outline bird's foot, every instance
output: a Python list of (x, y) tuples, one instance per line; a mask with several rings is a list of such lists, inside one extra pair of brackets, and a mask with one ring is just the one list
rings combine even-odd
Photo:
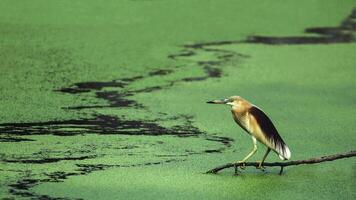
[(236, 167), (237, 166), (241, 168), (239, 169), (245, 170), (246, 168), (245, 161), (239, 161), (235, 162)]
[(255, 168), (262, 170), (263, 171), (265, 171), (266, 168), (263, 166), (263, 162), (262, 161), (258, 163), (260, 164)]

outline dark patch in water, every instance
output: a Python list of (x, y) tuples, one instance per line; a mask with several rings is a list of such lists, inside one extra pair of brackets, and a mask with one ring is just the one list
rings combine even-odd
[[(135, 94), (152, 92), (163, 89), (163, 86), (151, 86), (136, 90), (128, 88), (129, 85), (134, 82), (146, 78), (156, 76), (165, 76), (173, 72), (173, 70), (167, 69), (158, 69), (148, 73), (147, 75), (143, 76), (137, 76), (119, 79), (105, 82), (106, 81), (96, 81), (75, 83), (69, 87), (56, 90), (54, 91), (71, 94), (91, 93), (93, 94), (93, 98), (105, 100), (108, 104), (106, 105), (84, 105), (64, 107), (62, 108), (67, 109), (79, 110), (84, 109), (92, 109), (113, 107), (122, 108), (126, 107), (141, 108), (145, 107), (134, 100), (128, 98), (135, 95)], [(112, 88), (116, 90), (105, 90), (105, 89)], [(165, 87), (173, 85), (173, 83), (169, 84), (171, 85), (166, 85)]]
[(136, 93), (147, 93), (156, 91), (160, 90), (164, 88), (163, 86), (153, 86), (152, 87), (148, 87), (141, 89), (133, 91)]
[(70, 93), (74, 94), (78, 93), (89, 92), (92, 90), (100, 90), (105, 87), (125, 87), (123, 86), (127, 83), (121, 82), (112, 81), (108, 82), (85, 82), (77, 83), (72, 86), (69, 88), (63, 88), (56, 91), (58, 91), (66, 93)]
[(184, 159), (170, 159), (166, 160), (149, 162), (134, 164), (130, 164), (114, 165), (96, 164), (77, 164), (75, 165), (80, 168), (77, 170), (79, 171), (86, 174), (94, 171), (103, 170), (108, 168), (117, 167), (123, 168), (132, 167), (137, 167), (144, 166), (155, 165), (173, 162), (184, 161), (186, 160)]
[(297, 36), (285, 37), (253, 36), (249, 37), (246, 41), (248, 43), (258, 43), (274, 45), (283, 45), (287, 44), (291, 45), (292, 44), (296, 45), (301, 44), (323, 44), (344, 43), (355, 42), (356, 40), (355, 36), (356, 24), (356, 9), (354, 9), (350, 15), (337, 27), (317, 27), (309, 28), (305, 29), (305, 33), (318, 34), (315, 36)]
[(195, 76), (182, 78), (181, 81), (191, 82), (192, 81), (203, 81), (209, 78), (217, 78), (221, 77), (223, 73), (222, 69), (223, 65), (231, 61), (236, 58), (245, 58), (250, 56), (228, 50), (215, 48), (219, 46), (233, 45), (245, 43), (258, 43), (272, 45), (284, 45), (288, 44), (292, 45), (301, 44), (321, 44), (342, 43), (355, 42), (356, 18), (356, 9), (354, 9), (350, 15), (337, 27), (318, 27), (305, 29), (305, 33), (318, 34), (314, 36), (297, 36), (285, 37), (263, 36), (259, 36), (257, 35), (248, 37), (246, 40), (217, 41), (189, 44), (183, 45), (183, 50), (176, 54), (169, 55), (168, 58), (175, 59), (191, 57), (197, 55), (199, 51), (206, 52), (210, 52), (215, 54), (215, 59), (206, 61), (196, 61), (196, 65), (203, 67), (205, 74), (204, 76)]
[(224, 149), (213, 149), (209, 150), (206, 150), (203, 152), (208, 153), (222, 153)]
[(129, 94), (121, 94), (115, 91), (103, 91), (101, 92), (96, 92), (96, 98), (100, 99), (104, 99), (108, 101), (109, 102), (109, 106), (107, 107), (144, 107), (135, 101), (134, 100), (126, 99), (126, 97), (131, 96), (133, 95)]
[(32, 193), (29, 189), (41, 183), (46, 182), (51, 182), (51, 179), (47, 179), (41, 180), (35, 179), (26, 178), (22, 179), (13, 184), (9, 185), (11, 188), (9, 189), (9, 193), (15, 195), (23, 197), (31, 198), (31, 199), (50, 200), (69, 200), (69, 198), (50, 197), (51, 196), (45, 195), (38, 195), (33, 192)]
[(214, 65), (218, 66), (221, 63), (219, 62), (215, 62), (209, 61), (211, 62), (198, 62), (199, 65), (204, 65), (205, 67), (203, 68), (206, 75), (205, 76), (191, 77), (183, 78), (182, 80), (187, 82), (198, 81), (203, 81), (209, 78), (218, 78), (222, 76), (222, 71), (221, 69), (216, 67), (211, 67)]
[(204, 68), (205, 72), (207, 73), (209, 77), (212, 77), (217, 78), (221, 77), (222, 73), (222, 69), (221, 71), (220, 69), (208, 66), (207, 66), (205, 67)]
[[(72, 172), (66, 173), (68, 172), (57, 171), (59, 172), (45, 173), (45, 175), (49, 177), (49, 181), (47, 182), (64, 182), (62, 181), (66, 179), (70, 176), (74, 176), (79, 174), (77, 173)], [(47, 178), (46, 180), (48, 180)]]
[(348, 36), (336, 37), (322, 36), (324, 37), (314, 36), (301, 36), (283, 37), (279, 37), (259, 36), (253, 36), (249, 37), (246, 41), (248, 43), (259, 43), (273, 45), (289, 45), (294, 44), (292, 45), (303, 44), (319, 44), (340, 43), (345, 43), (350, 42), (354, 40), (349, 34)]
[(128, 120), (120, 118), (116, 116), (99, 115), (94, 118), (86, 119), (78, 119), (58, 121), (37, 122), (23, 123), (5, 123), (0, 125), (0, 132), (13, 135), (48, 135), (50, 134), (60, 136), (68, 136), (84, 134), (113, 134), (136, 135), (169, 135), (186, 136), (204, 134), (198, 128), (194, 127), (185, 115), (177, 118), (184, 120), (185, 124), (180, 126), (164, 127), (153, 121)]
[(184, 45), (185, 48), (200, 49), (205, 48), (211, 46), (216, 46), (229, 45), (234, 44), (241, 43), (241, 41), (214, 41), (210, 42), (205, 42), (201, 43), (189, 44)]
[(76, 83), (71, 86), (67, 88), (62, 88), (54, 91), (56, 91), (66, 93), (76, 94), (81, 93), (90, 92), (94, 90), (101, 90), (106, 87), (114, 87), (123, 88), (133, 82), (140, 79), (145, 78), (142, 76), (133, 76), (135, 77), (125, 78), (104, 82), (95, 81), (87, 82), (82, 82)]
[(229, 45), (239, 43), (242, 41), (214, 41), (212, 42), (201, 43), (189, 44), (183, 45), (184, 51), (183, 49), (180, 53), (168, 55), (168, 58), (175, 59), (175, 60), (184, 58), (188, 58), (197, 55), (201, 52), (203, 53), (207, 53), (211, 54), (212, 59), (206, 60), (199, 60), (195, 61), (196, 65), (202, 68), (205, 74), (202, 76), (194, 76), (182, 78), (181, 81), (191, 82), (192, 81), (203, 81), (210, 78), (220, 78), (223, 74), (223, 67), (231, 61), (249, 57), (250, 56), (236, 52), (232, 50), (228, 50), (216, 48), (218, 46), (225, 45)]
[(158, 161), (126, 165), (118, 165), (96, 164), (75, 164), (79, 168), (74, 172), (66, 172), (60, 171), (49, 173), (43, 173), (47, 178), (39, 179), (33, 179), (25, 177), (19, 180), (16, 183), (8, 185), (10, 186), (9, 192), (14, 195), (17, 195), (23, 197), (29, 197), (33, 199), (48, 199), (52, 200), (57, 199), (68, 199), (66, 198), (51, 197), (46, 195), (38, 195), (29, 189), (41, 183), (52, 182), (62, 182), (66, 179), (72, 176), (85, 175), (97, 171), (101, 171), (110, 168), (117, 167), (121, 168), (132, 167), (138, 167), (145, 166), (156, 165), (173, 162), (184, 161), (186, 159), (168, 159), (170, 160)]
[(30, 179), (22, 179), (22, 180), (16, 183), (17, 184), (12, 184), (9, 186), (14, 187), (17, 189), (24, 190), (30, 189), (29, 188), (38, 183), (38, 180)]
[(61, 161), (76, 160), (80, 160), (96, 158), (98, 156), (92, 155), (91, 156), (87, 156), (73, 157), (69, 157), (55, 158), (51, 158), (33, 159), (16, 159), (12, 160), (8, 159), (3, 159), (0, 161), (11, 163), (15, 163), (32, 164), (40, 164), (53, 163)]
[(155, 157), (186, 157), (190, 155), (186, 154), (181, 154), (179, 155), (176, 154), (172, 155), (155, 155)]
[(187, 82), (196, 81), (202, 81), (207, 79), (209, 77), (203, 76), (199, 77), (193, 77), (183, 78), (182, 80)]
[(219, 142), (223, 144), (227, 147), (230, 147), (231, 146), (231, 142), (235, 141), (232, 138), (219, 136), (212, 136), (208, 138), (205, 138), (210, 141), (212, 141)]
[[(76, 106), (64, 107), (64, 109), (78, 109), (76, 110), (85, 109), (101, 108), (114, 107), (130, 107), (143, 108), (143, 106), (135, 101), (127, 98), (128, 97), (133, 96), (133, 94), (138, 92), (129, 90), (126, 87), (131, 84), (131, 83), (144, 78), (144, 76), (136, 76), (132, 77), (126, 78), (104, 82), (106, 81), (98, 81), (84, 82), (76, 83), (71, 86), (67, 88), (62, 88), (54, 91), (72, 94), (89, 93), (93, 93), (94, 98), (106, 100), (108, 103), (108, 105), (86, 105)], [(110, 90), (112, 91), (104, 90), (108, 88), (114, 88), (117, 90)]]
[(19, 137), (15, 137), (9, 136), (1, 137), (0, 135), (0, 142), (22, 142), (31, 141), (35, 141), (32, 139), (25, 138)]
[(187, 50), (185, 51), (181, 51), (180, 53), (168, 55), (168, 58), (173, 59), (179, 58), (182, 57), (189, 57), (197, 54), (193, 51), (191, 50)]
[(158, 70), (150, 72), (149, 71), (149, 76), (155, 76), (159, 75), (157, 76), (162, 76), (170, 74), (174, 71), (173, 70), (167, 69), (158, 69)]
[(26, 178), (22, 179), (13, 184), (9, 185), (11, 188), (9, 189), (9, 193), (15, 195), (19, 196), (33, 199), (48, 200), (69, 200), (69, 198), (65, 198), (51, 197), (47, 195), (38, 195), (33, 192), (32, 193), (29, 189), (43, 182), (50, 182), (50, 179), (42, 180), (33, 179), (29, 178)]
[(132, 149), (139, 148), (139, 146), (133, 145), (127, 145), (127, 146), (115, 148), (118, 149), (124, 149), (122, 150), (126, 149), (124, 150), (128, 149)]
[[(182, 77), (181, 81), (191, 82), (192, 81), (203, 81), (210, 78), (218, 78), (222, 76), (222, 69), (224, 65), (225, 64), (236, 58), (240, 58), (242, 54), (239, 54), (233, 51), (222, 50), (218, 49), (207, 48), (206, 46), (202, 45), (194, 45), (192, 46), (188, 45), (183, 46), (186, 48), (194, 48), (191, 50), (186, 49), (186, 52), (202, 51), (203, 52), (213, 52), (214, 56), (213, 60), (200, 61), (196, 61), (196, 65), (202, 68), (205, 74), (206, 75), (200, 76), (195, 76), (183, 78)], [(197, 54), (199, 53), (190, 53), (188, 54), (173, 54), (168, 56), (168, 57), (173, 59), (177, 59), (180, 57), (187, 57), (192, 56)]]
[[(356, 42), (355, 34), (356, 28), (356, 9), (353, 9), (350, 15), (343, 20), (339, 26), (335, 27), (311, 27), (304, 30), (305, 33), (316, 34), (315, 36), (305, 36), (307, 35), (297, 36), (280, 37), (274, 36), (264, 36), (254, 35), (250, 36), (245, 40), (232, 40), (218, 41), (204, 42), (184, 45), (185, 50), (181, 53), (169, 55), (168, 57), (174, 59), (178, 57), (187, 57), (196, 55), (196, 50), (203, 49), (207, 51), (213, 51), (218, 49), (211, 49), (211, 47), (217, 46), (221, 46), (246, 43), (258, 43), (270, 45), (287, 45), (310, 44), (322, 44), (345, 43)], [(233, 56), (228, 54), (223, 55), (223, 57), (228, 57)]]

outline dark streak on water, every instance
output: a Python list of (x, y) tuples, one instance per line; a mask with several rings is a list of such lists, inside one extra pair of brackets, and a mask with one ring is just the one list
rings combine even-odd
[(26, 177), (17, 181), (16, 183), (8, 185), (11, 187), (9, 191), (11, 194), (16, 195), (23, 197), (28, 197), (34, 199), (62, 200), (66, 200), (70, 198), (62, 198), (52, 197), (45, 195), (39, 195), (32, 192), (29, 189), (39, 184), (49, 182), (62, 182), (66, 179), (72, 176), (86, 175), (93, 172), (105, 170), (109, 168), (118, 167), (122, 168), (133, 167), (156, 165), (173, 162), (181, 162), (186, 160), (184, 159), (171, 159), (163, 161), (157, 161), (142, 163), (127, 165), (117, 165), (95, 164), (75, 164), (79, 168), (74, 172), (66, 172), (60, 171), (49, 173), (44, 173), (46, 176), (46, 178), (40, 179), (33, 179)]
[(150, 72), (149, 71), (149, 76), (157, 76), (155, 75), (162, 76), (167, 75), (172, 73), (173, 71), (174, 70), (166, 69), (158, 69), (158, 70)]
[(203, 152), (208, 153), (222, 153), (220, 152), (224, 149), (212, 149), (210, 150), (206, 150)]
[(257, 43), (269, 45), (287, 45), (310, 44), (322, 44), (345, 43), (350, 43), (356, 41), (355, 30), (356, 32), (356, 9), (353, 9), (350, 15), (343, 20), (339, 26), (335, 27), (315, 27), (307, 28), (303, 31), (308, 34), (316, 34), (314, 35), (291, 36), (287, 37), (267, 36), (252, 35), (245, 40), (235, 40), (217, 41), (198, 43), (184, 45), (185, 50), (178, 54), (168, 56), (174, 59), (178, 57), (187, 57), (195, 55), (195, 51), (191, 51), (188, 49), (207, 49), (211, 47), (237, 44), (248, 43)]
[(168, 58), (176, 60), (181, 59), (189, 58), (199, 54), (200, 52), (207, 53), (211, 54), (212, 59), (208, 60), (199, 60), (195, 62), (196, 65), (202, 68), (205, 74), (202, 76), (195, 76), (183, 78), (181, 81), (185, 81), (189, 82), (194, 81), (203, 81), (210, 78), (218, 78), (222, 77), (223, 73), (223, 67), (234, 60), (238, 60), (242, 58), (247, 58), (250, 56), (243, 54), (239, 53), (235, 51), (217, 48), (219, 46), (235, 44), (242, 43), (241, 41), (211, 41), (213, 42), (200, 43), (188, 44), (181, 46), (184, 48), (180, 53), (168, 55)]
[[(109, 103), (106, 105), (86, 105), (65, 107), (63, 108), (67, 109), (91, 109), (95, 108), (118, 107), (130, 107), (143, 108), (142, 105), (133, 100), (128, 99), (126, 98), (134, 95), (134, 91), (126, 90), (127, 86), (136, 81), (145, 78), (142, 76), (135, 76), (133, 77), (125, 78), (104, 82), (106, 81), (88, 82), (82, 82), (76, 83), (71, 86), (67, 88), (62, 88), (54, 91), (71, 94), (94, 93), (94, 98), (106, 100)], [(103, 89), (112, 88), (121, 89), (118, 91), (108, 91)], [(162, 75), (156, 71), (150, 76), (158, 75)]]
[(34, 141), (34, 140), (26, 138), (19, 137), (7, 136), (3, 136), (5, 137), (0, 136), (0, 142), (21, 142), (30, 141)]
[(22, 123), (5, 123), (0, 125), (0, 132), (12, 135), (48, 135), (48, 134), (60, 136), (68, 136), (86, 134), (114, 134), (137, 135), (170, 135), (185, 136), (205, 134), (192, 125), (189, 116), (177, 116), (177, 119), (181, 119), (184, 120), (185, 124), (181, 126), (175, 126), (167, 128), (160, 125), (154, 121), (129, 120), (121, 119), (117, 116), (99, 115), (94, 118), (57, 121), (38, 122)]
[(247, 39), (246, 42), (251, 43), (258, 43), (275, 45), (294, 44), (294, 45), (301, 44), (323, 44), (344, 43), (355, 42), (356, 40), (355, 36), (356, 26), (356, 9), (354, 9), (350, 15), (337, 27), (321, 27), (309, 28), (305, 29), (305, 33), (317, 34), (314, 36), (302, 36), (280, 37), (256, 36), (252, 36)]
[(231, 142), (234, 141), (230, 138), (221, 136), (212, 136), (208, 138), (205, 139), (211, 141), (220, 142), (226, 146), (229, 147), (231, 146)]
[(212, 44), (222, 44), (225, 42), (213, 42), (211, 43), (200, 43), (188, 45), (183, 46), (185, 49), (179, 53), (169, 55), (168, 58), (174, 59), (185, 58), (197, 55), (199, 51), (213, 53), (214, 60), (200, 61), (196, 61), (196, 65), (202, 68), (205, 74), (205, 75), (201, 76), (187, 77), (182, 79), (181, 81), (185, 81), (189, 82), (194, 81), (203, 81), (209, 78), (220, 78), (223, 73), (222, 69), (225, 64), (228, 63), (234, 59), (244, 57), (249, 57), (246, 55), (240, 54), (236, 52), (214, 48), (208, 47)]
[(213, 41), (211, 42), (200, 43), (188, 44), (184, 45), (183, 47), (190, 49), (200, 49), (205, 48), (211, 46), (218, 46), (229, 45), (241, 43), (241, 41)]
[(312, 34), (316, 36), (310, 35), (283, 37), (265, 36), (257, 36), (259, 35), (250, 36), (245, 40), (237, 40), (215, 41), (183, 45), (183, 50), (176, 54), (169, 55), (168, 58), (175, 59), (191, 57), (197, 55), (198, 51), (215, 52), (217, 60), (211, 61), (198, 61), (196, 65), (202, 66), (205, 72), (206, 76), (190, 77), (183, 78), (182, 81), (203, 81), (209, 78), (216, 78), (222, 76), (222, 65), (230, 61), (236, 57), (248, 57), (250, 56), (237, 53), (232, 51), (215, 48), (214, 47), (229, 45), (236, 45), (246, 43), (259, 43), (269, 45), (287, 45), (310, 44), (322, 44), (345, 43), (355, 42), (356, 40), (355, 36), (356, 26), (356, 9), (354, 9), (348, 17), (337, 27), (314, 27), (305, 29), (305, 33)]
[(192, 50), (182, 50), (182, 51), (176, 54), (174, 54), (168, 55), (168, 58), (173, 59), (175, 60), (180, 58), (183, 57), (190, 57), (194, 55), (196, 55), (196, 53)]
[(35, 194), (29, 190), (30, 188), (35, 186), (41, 183), (46, 182), (50, 182), (50, 179), (41, 180), (28, 178), (23, 178), (25, 179), (22, 179), (13, 184), (8, 185), (11, 187), (9, 191), (11, 194), (23, 197), (31, 198), (31, 199), (50, 200), (69, 200), (69, 198), (63, 198), (51, 197), (47, 195), (39, 195)]
[(90, 159), (97, 157), (96, 155), (89, 155), (91, 156), (87, 156), (71, 157), (67, 157), (55, 158), (51, 158), (33, 159), (12, 159), (14, 160), (8, 159), (3, 159), (0, 161), (11, 163), (15, 163), (32, 164), (38, 164), (53, 163), (61, 161), (75, 160), (79, 160)]

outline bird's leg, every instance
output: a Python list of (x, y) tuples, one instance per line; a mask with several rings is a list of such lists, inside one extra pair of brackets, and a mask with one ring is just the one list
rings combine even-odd
[(254, 147), (253, 145), (253, 149), (243, 160), (239, 161), (238, 160), (235, 164), (241, 165), (240, 166), (241, 169), (245, 169), (245, 161), (250, 158), (250, 157), (256, 153), (257, 149), (257, 142), (256, 138), (252, 136), (253, 143)]
[(264, 162), (266, 158), (271, 150), (270, 148), (267, 148), (267, 150), (264, 156), (263, 157), (262, 161), (260, 162), (257, 168), (260, 169), (264, 170), (265, 169), (263, 165)]

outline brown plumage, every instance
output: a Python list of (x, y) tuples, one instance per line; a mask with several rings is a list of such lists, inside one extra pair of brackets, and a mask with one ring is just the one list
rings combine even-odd
[(257, 148), (256, 141), (258, 141), (267, 146), (267, 151), (262, 160), (260, 166), (260, 168), (271, 149), (276, 152), (282, 160), (286, 160), (290, 158), (291, 154), (289, 149), (279, 134), (272, 122), (266, 114), (260, 109), (246, 100), (238, 96), (233, 96), (227, 99), (210, 101), (207, 103), (222, 104), (226, 104), (231, 105), (231, 111), (234, 119), (237, 124), (249, 134), (251, 135), (254, 143), (254, 148), (243, 160), (237, 162), (244, 162), (256, 152)]

